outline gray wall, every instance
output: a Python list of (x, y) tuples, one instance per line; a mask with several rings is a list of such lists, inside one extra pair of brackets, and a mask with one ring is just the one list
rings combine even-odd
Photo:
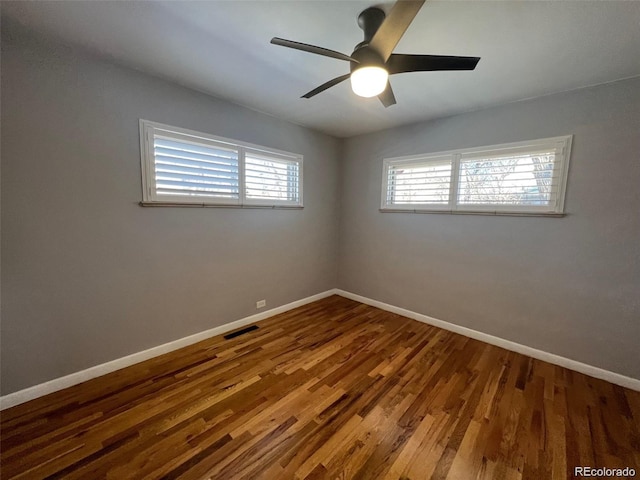
[[(626, 375), (640, 379), (640, 89), (640, 78), (568, 93), (560, 94), (348, 139), (344, 147), (343, 184), (340, 236), (339, 287), (345, 290)], [(563, 218), (533, 218), (391, 213), (379, 213), (383, 158), (556, 136), (574, 134), (565, 208), (569, 215)]]
[[(336, 283), (339, 140), (133, 71), (71, 53), (63, 47), (45, 47), (32, 38), (8, 35), (5, 28), (2, 45), (2, 371), (2, 395), (257, 313), (255, 301), (266, 298), (268, 309), (333, 288)], [(138, 122), (142, 118), (297, 153), (304, 154), (304, 210), (142, 208)]]
[[(256, 313), (254, 301), (265, 298), (269, 309), (337, 286), (343, 289), (640, 379), (637, 346), (640, 332), (640, 79), (631, 80), (404, 127), (341, 141), (124, 68), (74, 54), (61, 46), (46, 46), (28, 37), (11, 39), (4, 28), (2, 50), (2, 349), (2, 395)], [(575, 134), (564, 219), (379, 213), (382, 158), (563, 135)], [(138, 118), (143, 118), (303, 154), (305, 158), (305, 208), (301, 210), (262, 210), (141, 208), (136, 203), (141, 199)]]

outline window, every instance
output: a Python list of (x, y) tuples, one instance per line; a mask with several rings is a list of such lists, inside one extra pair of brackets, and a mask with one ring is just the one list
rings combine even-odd
[(302, 156), (238, 142), (209, 135), (141, 120), (140, 125), (143, 189), (143, 205), (172, 205), (179, 204), (199, 206), (253, 206), (276, 207), (302, 207)]
[(383, 160), (383, 188), (381, 209), (392, 211), (425, 211), (458, 213), (531, 214), (562, 214), (572, 136), (565, 136), (518, 143), (445, 152)]

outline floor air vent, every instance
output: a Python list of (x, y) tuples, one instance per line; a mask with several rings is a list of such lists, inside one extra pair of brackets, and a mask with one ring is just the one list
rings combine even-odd
[(236, 337), (258, 329), (259, 328), (257, 325), (253, 325), (231, 333), (224, 335), (225, 340), (226, 339), (231, 339)]

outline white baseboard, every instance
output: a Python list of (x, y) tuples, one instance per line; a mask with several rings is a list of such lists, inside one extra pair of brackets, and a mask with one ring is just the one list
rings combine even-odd
[(628, 388), (640, 392), (640, 380), (612, 372), (574, 360), (524, 345), (498, 337), (457, 325), (422, 314), (388, 304), (339, 289), (335, 289), (335, 293), (341, 296), (428, 324), (490, 344), (553, 364), (563, 367)]
[(95, 366), (58, 378), (0, 397), (0, 411), (8, 408), (89, 380), (112, 372), (160, 355), (164, 354), (247, 325), (255, 323), (281, 313), (327, 297), (336, 294), (336, 290), (332, 289), (327, 291), (262, 312), (254, 315), (167, 343)]
[(8, 408), (109, 373), (198, 342), (259, 321), (335, 294), (459, 334), (496, 346), (560, 366), (640, 392), (640, 380), (625, 376), (577, 361), (464, 327), (365, 297), (339, 289), (332, 289), (315, 295), (253, 315), (186, 337), (114, 360), (0, 397), (0, 411)]

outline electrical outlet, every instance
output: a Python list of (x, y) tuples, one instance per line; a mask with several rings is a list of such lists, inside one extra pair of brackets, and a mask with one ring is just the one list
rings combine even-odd
[(262, 308), (266, 306), (266, 300), (261, 300), (256, 302), (256, 308), (258, 309)]

